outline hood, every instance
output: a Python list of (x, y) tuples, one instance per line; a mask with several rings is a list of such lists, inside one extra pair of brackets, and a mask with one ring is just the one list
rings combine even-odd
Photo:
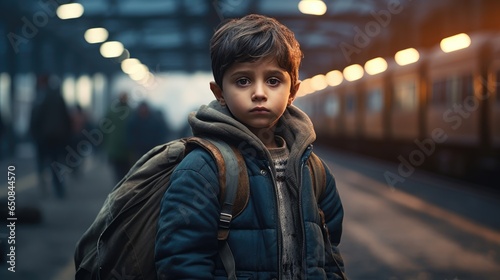
[[(269, 153), (260, 139), (255, 135), (245, 126), (234, 118), (227, 108), (222, 106), (215, 100), (209, 104), (201, 106), (198, 111), (191, 113), (188, 118), (189, 123), (195, 136), (205, 136), (226, 139), (236, 145), (240, 151), (244, 152), (250, 150), (257, 151), (257, 153), (270, 159)], [(313, 125), (308, 116), (297, 107), (289, 105), (280, 119), (276, 128), (275, 133), (284, 138), (290, 150), (290, 159), (300, 158), (305, 150), (316, 138)], [(292, 161), (298, 162), (296, 159)], [(250, 147), (254, 149), (247, 149)]]

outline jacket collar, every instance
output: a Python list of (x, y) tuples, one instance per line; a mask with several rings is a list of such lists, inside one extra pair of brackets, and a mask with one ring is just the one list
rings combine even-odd
[[(226, 107), (223, 107), (215, 100), (207, 105), (202, 105), (197, 112), (194, 112), (189, 115), (188, 120), (195, 136), (205, 136), (226, 139), (235, 143), (237, 147), (243, 147), (240, 145), (244, 143), (256, 149), (258, 153), (268, 154), (267, 150), (264, 145), (257, 136), (252, 133), (248, 128), (234, 118)], [(291, 152), (289, 156), (293, 158), (302, 155), (308, 146), (314, 141), (316, 137), (312, 123), (307, 115), (294, 105), (289, 105), (279, 121), (275, 132), (286, 140)]]

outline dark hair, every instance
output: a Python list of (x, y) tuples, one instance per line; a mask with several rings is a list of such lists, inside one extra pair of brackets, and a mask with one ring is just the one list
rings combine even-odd
[(230, 66), (237, 62), (249, 62), (271, 56), (275, 57), (279, 66), (287, 71), (291, 75), (292, 89), (298, 80), (298, 72), (302, 54), (299, 44), (295, 38), (293, 32), (273, 18), (255, 14), (251, 14), (239, 19), (232, 19), (220, 25), (212, 37), (210, 43), (210, 48), (212, 64), (212, 70), (216, 84), (222, 89), (222, 80), (224, 74)]

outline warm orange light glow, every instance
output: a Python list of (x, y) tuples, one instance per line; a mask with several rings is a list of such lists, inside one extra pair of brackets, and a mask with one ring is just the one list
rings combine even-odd
[(327, 10), (327, 6), (326, 5), (323, 1), (319, 0), (303, 0), (299, 2), (298, 7), (300, 12), (304, 14), (317, 15), (323, 15), (325, 14)]
[(418, 61), (420, 57), (419, 53), (416, 49), (412, 48), (408, 48), (397, 52), (395, 55), (395, 60), (397, 64), (401, 66), (410, 64), (414, 63)]
[(455, 51), (469, 47), (471, 43), (471, 39), (468, 35), (464, 33), (460, 33), (460, 34), (445, 38), (440, 42), (440, 46), (443, 52), (447, 53)]
[(302, 81), (301, 82), (299, 89), (297, 93), (297, 97), (304, 96), (309, 94), (313, 92), (315, 92), (314, 91), (311, 86), (311, 79), (309, 78)]
[(325, 75), (319, 74), (311, 78), (311, 86), (314, 91), (318, 91), (323, 89), (327, 87), (328, 85)]
[(343, 77), (342, 72), (341, 72), (338, 70), (334, 70), (329, 72), (326, 74), (326, 77), (328, 85), (332, 86), (336, 86), (342, 83), (343, 79)]
[(363, 77), (364, 73), (363, 68), (362, 66), (358, 64), (353, 64), (355, 65), (351, 65), (345, 68), (343, 72), (344, 78), (348, 81), (354, 81), (359, 79)]
[(383, 72), (387, 70), (388, 65), (385, 59), (381, 57), (377, 57), (366, 62), (364, 68), (366, 72), (370, 75), (375, 75)]

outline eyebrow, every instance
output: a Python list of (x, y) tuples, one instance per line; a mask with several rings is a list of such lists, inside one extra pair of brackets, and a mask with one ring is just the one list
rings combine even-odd
[[(239, 76), (252, 76), (254, 72), (255, 71), (249, 70), (237, 70), (229, 75), (229, 77), (234, 78), (232, 77)], [(274, 69), (270, 70), (266, 70), (265, 73), (266, 76), (285, 76), (287, 72), (287, 71), (279, 69)]]

